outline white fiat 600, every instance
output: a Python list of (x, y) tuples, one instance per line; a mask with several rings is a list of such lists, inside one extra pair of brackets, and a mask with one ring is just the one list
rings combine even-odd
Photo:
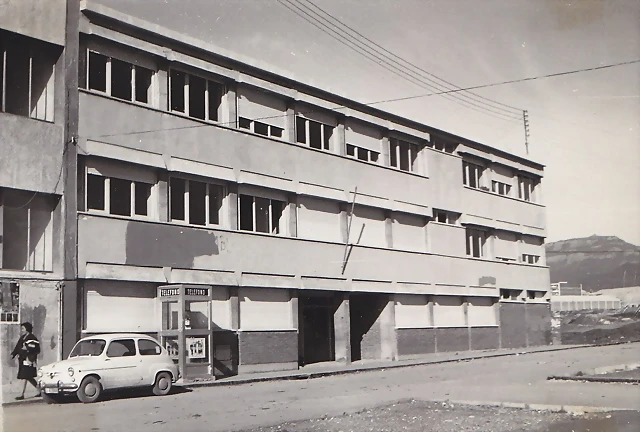
[(152, 387), (154, 395), (167, 395), (171, 389), (172, 385), (179, 377), (179, 371), (167, 352), (154, 338), (138, 334), (105, 334), (83, 338), (76, 344), (67, 359), (43, 366), (38, 370), (38, 381), (46, 402), (54, 402), (60, 395), (75, 393), (81, 402), (88, 403), (96, 401), (104, 390), (111, 390), (147, 386)]

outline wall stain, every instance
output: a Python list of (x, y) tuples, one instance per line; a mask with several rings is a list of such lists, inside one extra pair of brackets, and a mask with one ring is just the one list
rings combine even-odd
[(210, 231), (187, 227), (162, 225), (134, 222), (129, 222), (126, 231), (126, 265), (141, 266), (187, 268), (193, 268), (195, 257), (204, 256), (218, 255), (220, 251), (218, 235)]
[(482, 276), (484, 277), (480, 277), (478, 282), (479, 286), (488, 285), (495, 285), (496, 283), (496, 279), (495, 277), (487, 276)]

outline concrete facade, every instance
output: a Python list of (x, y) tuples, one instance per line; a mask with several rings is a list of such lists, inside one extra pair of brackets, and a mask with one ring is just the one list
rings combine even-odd
[[(63, 334), (67, 331), (69, 343), (78, 337), (76, 324), (63, 321), (64, 294), (74, 290), (77, 275), (75, 249), (76, 207), (75, 171), (77, 132), (77, 65), (79, 0), (27, 1), (10, 0), (1, 2), (0, 11), (0, 284), (2, 288), (0, 330), (2, 377), (2, 399), (8, 398), (19, 393), (23, 384), (16, 379), (17, 360), (12, 360), (9, 355), (19, 337), (21, 322), (30, 321), (42, 345), (38, 362), (43, 365), (63, 357)], [(67, 307), (77, 309), (72, 298)]]
[[(60, 325), (65, 353), (80, 336), (118, 330), (158, 335), (165, 346), (173, 345), (177, 333), (206, 338), (204, 358), (192, 358), (191, 370), (216, 376), (293, 368), (312, 362), (403, 358), (429, 353), (545, 343), (549, 273), (544, 256), (545, 210), (540, 201), (543, 165), (373, 108), (308, 85), (264, 65), (87, 1), (81, 8), (79, 28), (67, 25), (67, 41), (74, 41), (76, 60), (69, 59), (60, 70), (65, 84), (79, 90), (69, 93), (65, 121), (34, 125), (29, 135), (43, 142), (40, 156), (29, 154), (25, 136), (17, 133), (29, 119), (0, 116), (0, 130), (11, 161), (35, 161), (31, 175), (17, 168), (0, 172), (0, 185), (57, 195), (59, 202), (53, 221), (62, 228), (52, 266), (59, 277), (64, 314)], [(206, 287), (206, 300), (191, 296), (180, 312), (168, 301), (162, 302), (160, 287)], [(530, 312), (533, 329), (522, 326), (522, 312)]]

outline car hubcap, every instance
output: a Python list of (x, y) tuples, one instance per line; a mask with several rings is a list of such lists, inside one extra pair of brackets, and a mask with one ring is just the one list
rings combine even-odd
[(90, 383), (85, 386), (85, 394), (90, 397), (94, 396), (96, 393), (97, 388), (96, 387), (93, 383)]
[(159, 382), (159, 388), (162, 390), (166, 390), (168, 387), (168, 380), (165, 378), (161, 378)]

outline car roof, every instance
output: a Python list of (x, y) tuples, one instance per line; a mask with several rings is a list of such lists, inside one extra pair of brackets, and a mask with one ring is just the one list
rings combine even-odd
[(107, 342), (114, 339), (128, 338), (145, 339), (151, 340), (155, 341), (155, 338), (144, 334), (128, 333), (108, 333), (104, 334), (97, 334), (81, 338), (80, 340), (93, 339), (103, 339), (107, 341)]

